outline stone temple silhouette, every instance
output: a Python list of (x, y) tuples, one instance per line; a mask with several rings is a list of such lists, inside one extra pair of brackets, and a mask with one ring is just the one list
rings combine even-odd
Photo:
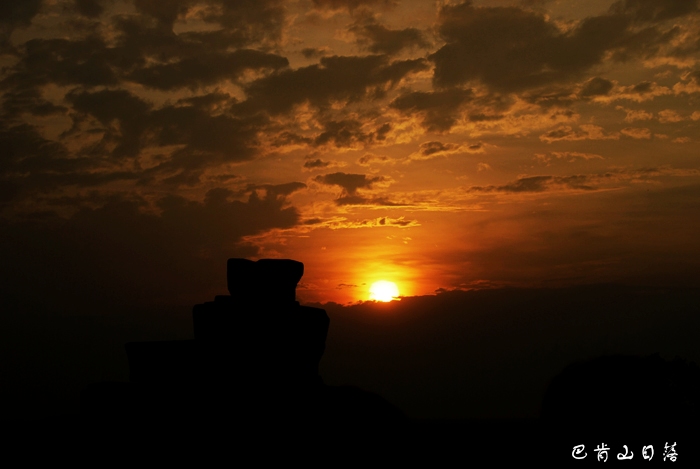
[(341, 423), (353, 420), (397, 422), (405, 418), (399, 410), (377, 395), (349, 386), (325, 386), (319, 374), (319, 362), (323, 354), (329, 326), (329, 318), (323, 309), (300, 305), (296, 300), (296, 287), (304, 272), (302, 262), (285, 259), (262, 259), (257, 261), (235, 258), (227, 262), (228, 295), (217, 296), (213, 300), (193, 307), (194, 340), (135, 342), (126, 344), (130, 375), (130, 383), (98, 383), (88, 386), (82, 397), (83, 413), (98, 422), (111, 424), (115, 422), (143, 422), (167, 425), (208, 421), (224, 418), (247, 422), (271, 421)]

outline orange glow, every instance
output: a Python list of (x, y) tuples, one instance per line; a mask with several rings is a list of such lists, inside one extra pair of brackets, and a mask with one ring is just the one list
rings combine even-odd
[(395, 299), (399, 296), (399, 292), (398, 288), (396, 284), (390, 281), (380, 280), (372, 284), (370, 288), (370, 300), (374, 300), (378, 301), (387, 302), (391, 301)]

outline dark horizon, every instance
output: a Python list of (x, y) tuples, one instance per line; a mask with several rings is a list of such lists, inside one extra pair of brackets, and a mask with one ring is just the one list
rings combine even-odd
[[(659, 353), (666, 361), (678, 357), (697, 364), (700, 358), (694, 335), (700, 320), (693, 312), (700, 303), (700, 289), (635, 287), (608, 284), (544, 289), (516, 288), (442, 292), (432, 296), (409, 297), (389, 303), (371, 302), (347, 306), (331, 303), (307, 305), (325, 309), (331, 319), (325, 354), (320, 363), (320, 375), (328, 385), (353, 384), (386, 397), (412, 418), (538, 418), (542, 396), (550, 380), (568, 365), (607, 355), (621, 354), (647, 356)], [(8, 315), (2, 341), (7, 349), (3, 376), (4, 418), (38, 418), (76, 412), (81, 387), (93, 381), (128, 381), (124, 343), (142, 340), (180, 340), (192, 337), (191, 306), (176, 314), (144, 308), (124, 314), (117, 311), (103, 315), (33, 316)], [(508, 399), (506, 390), (521, 386), (516, 399)]]

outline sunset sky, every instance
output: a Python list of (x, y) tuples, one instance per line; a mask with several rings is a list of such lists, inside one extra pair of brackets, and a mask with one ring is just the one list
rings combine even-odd
[(697, 0), (497, 0), (489, 1), (355, 0), (3, 0), (0, 6), (0, 242), (2, 297), (7, 311), (29, 311), (42, 317), (126, 311), (136, 307), (178, 305), (186, 318), (192, 305), (226, 292), (226, 258), (293, 258), (306, 264), (297, 297), (303, 302), (353, 304), (370, 299), (370, 284), (381, 279), (396, 283), (403, 297), (497, 287), (562, 287), (608, 283), (657, 287), (700, 285), (700, 8)]
[(254, 1), (134, 0), (21, 1), (3, 1), (0, 23), (2, 116), (0, 122), (2, 223), (27, 244), (71, 243), (89, 271), (97, 257), (118, 273), (123, 288), (141, 285), (140, 276), (182, 274), (224, 264), (226, 257), (278, 257), (302, 260), (307, 270), (298, 294), (305, 301), (355, 302), (368, 299), (371, 282), (382, 279), (396, 282), (403, 296), (429, 294), (441, 289), (617, 282), (652, 284), (697, 284), (700, 243), (698, 140), (700, 133), (700, 18), (697, 1), (504, 1), (444, 2), (373, 0)]

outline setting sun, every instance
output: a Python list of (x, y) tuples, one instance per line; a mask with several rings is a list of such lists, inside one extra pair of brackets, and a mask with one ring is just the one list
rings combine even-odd
[(399, 296), (399, 291), (397, 286), (395, 283), (383, 280), (372, 283), (370, 289), (370, 300), (374, 300), (378, 301), (387, 302), (391, 301)]

